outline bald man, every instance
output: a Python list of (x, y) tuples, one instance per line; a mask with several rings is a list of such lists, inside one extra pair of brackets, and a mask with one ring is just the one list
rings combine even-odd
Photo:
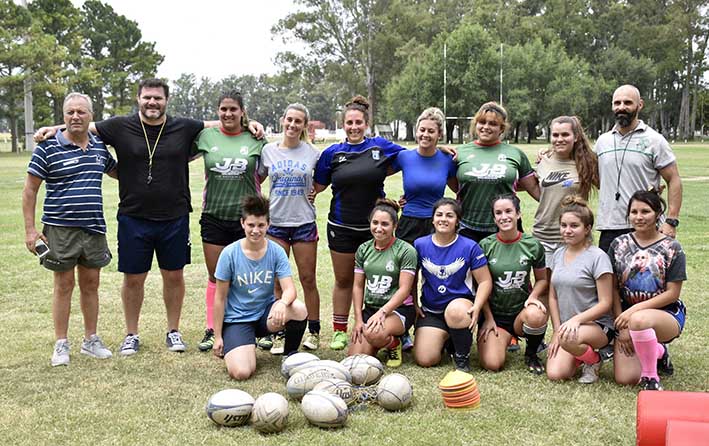
[(630, 197), (638, 190), (659, 189), (662, 178), (668, 186), (668, 207), (663, 224), (660, 229), (664, 234), (674, 238), (679, 224), (679, 216), (682, 200), (682, 185), (674, 153), (665, 138), (637, 117), (644, 104), (638, 89), (631, 85), (624, 85), (615, 90), (612, 101), (612, 109), (616, 119), (616, 124), (611, 131), (601, 135), (595, 145), (595, 151), (598, 155), (600, 180), (599, 203), (596, 227), (600, 232), (599, 247), (606, 253), (611, 243), (617, 236), (633, 231), (626, 215)]

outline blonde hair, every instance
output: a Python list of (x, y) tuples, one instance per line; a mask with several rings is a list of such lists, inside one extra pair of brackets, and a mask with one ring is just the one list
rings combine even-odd
[(508, 118), (508, 114), (504, 107), (493, 101), (491, 101), (482, 105), (476, 113), (470, 125), (470, 135), (476, 135), (476, 125), (483, 116), (488, 113), (492, 113), (501, 119), (500, 125), (501, 129), (500, 138), (504, 134), (506, 129), (509, 127)]
[(416, 124), (416, 130), (419, 126), (422, 120), (432, 120), (437, 124), (440, 137), (438, 138), (443, 138), (445, 131), (445, 116), (439, 108), (435, 107), (429, 107), (422, 112), (418, 118)]
[(311, 142), (309, 137), (308, 126), (310, 118), (309, 112), (306, 106), (300, 103), (290, 103), (284, 111), (282, 118), (285, 119), (287, 112), (292, 109), (303, 113), (305, 118), (304, 119), (304, 126), (301, 132), (299, 139), (307, 143)]

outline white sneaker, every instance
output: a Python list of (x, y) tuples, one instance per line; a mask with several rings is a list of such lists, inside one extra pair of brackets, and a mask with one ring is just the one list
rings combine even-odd
[(272, 355), (280, 355), (284, 354), (285, 346), (285, 334), (279, 332), (272, 337), (273, 341), (273, 345), (270, 351)]
[(599, 375), (601, 367), (603, 362), (600, 361), (594, 364), (582, 364), (582, 372), (578, 382), (584, 384), (591, 384), (597, 382), (599, 379)]
[(54, 348), (53, 354), (51, 360), (51, 367), (62, 366), (68, 366), (70, 361), (69, 353), (70, 349), (69, 343), (67, 339), (61, 339), (56, 341)]
[(87, 355), (94, 358), (101, 359), (107, 359), (112, 357), (112, 353), (103, 343), (99, 336), (93, 333), (88, 340), (86, 339), (83, 340), (80, 353)]

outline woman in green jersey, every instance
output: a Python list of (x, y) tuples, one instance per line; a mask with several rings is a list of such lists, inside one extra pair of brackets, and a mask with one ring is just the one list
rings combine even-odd
[(200, 219), (201, 233), (205, 262), (209, 276), (206, 292), (206, 328), (204, 337), (198, 346), (201, 351), (211, 350), (214, 342), (213, 315), (214, 298), (216, 290), (216, 281), (214, 274), (218, 258), (224, 247), (245, 236), (240, 220), (241, 216), (241, 197), (256, 195), (260, 193), (260, 183), (257, 177), (257, 170), (261, 153), (265, 140), (258, 140), (248, 130), (249, 122), (240, 92), (232, 90), (223, 93), (219, 98), (217, 111), (220, 122), (220, 127), (206, 128), (198, 135), (196, 142), (197, 150), (203, 155), (205, 170), (205, 186), (203, 194), (202, 215)]
[[(520, 200), (511, 193), (495, 197), (492, 202), (492, 212), (499, 232), (482, 240), (480, 245), (488, 260), (489, 267), (493, 280), (493, 292), (487, 303), (490, 307), (493, 317), (484, 321), (481, 325), (477, 340), (480, 363), (483, 368), (493, 371), (498, 371), (504, 366), (507, 347), (513, 336), (526, 337), (527, 341), (525, 356), (525, 363), (531, 373), (540, 374), (544, 373), (544, 368), (537, 355), (537, 350), (543, 341), (547, 326), (547, 309), (543, 302), (547, 289), (548, 283), (545, 266), (544, 250), (540, 242), (530, 235), (519, 231), (517, 226), (521, 215)], [(530, 274), (534, 274), (534, 287), (531, 286)]]

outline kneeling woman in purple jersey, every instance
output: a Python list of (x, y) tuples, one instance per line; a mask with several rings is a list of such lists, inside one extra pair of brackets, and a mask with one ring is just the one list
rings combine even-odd
[[(418, 365), (427, 367), (440, 363), (442, 349), (449, 336), (455, 351), (454, 360), (456, 369), (470, 371), (469, 357), (477, 321), (483, 311), (487, 319), (493, 317), (486, 303), (492, 290), (492, 281), (485, 256), (477, 243), (467, 238), (458, 235), (457, 231), (462, 212), (460, 206), (454, 199), (442, 198), (434, 206), (433, 218), (434, 234), (417, 239), (414, 244), (419, 257), (419, 267), (422, 275), (421, 306), (418, 310), (419, 317), (416, 322), (414, 357)], [(478, 285), (477, 289), (473, 289), (473, 278)]]
[[(238, 380), (248, 379), (256, 370), (255, 338), (285, 329), (285, 354), (297, 352), (305, 329), (307, 312), (305, 305), (296, 300), (296, 293), (287, 256), (282, 247), (266, 238), (269, 222), (269, 202), (261, 196), (248, 196), (242, 202), (242, 213), (241, 224), (246, 237), (227, 246), (220, 254), (215, 273), (217, 284), (214, 306), (214, 354), (224, 357), (229, 376)], [(281, 299), (275, 300), (274, 285), (277, 279), (282, 291)]]
[(593, 214), (583, 199), (575, 194), (563, 199), (560, 220), (560, 231), (565, 244), (555, 252), (550, 265), (551, 273), (549, 296), (549, 310), (553, 326), (553, 338), (548, 350), (547, 375), (550, 380), (564, 380), (573, 377), (578, 367), (582, 365), (582, 374), (578, 381), (585, 384), (596, 383), (602, 363), (597, 350), (607, 345), (613, 338), (613, 321), (610, 315), (612, 300), (612, 266), (606, 253), (592, 245)]
[(615, 330), (619, 333), (615, 343), (614, 366), (615, 381), (621, 384), (635, 385), (639, 382), (642, 390), (662, 390), (658, 374), (658, 362), (667, 369), (670, 365), (667, 350), (660, 342), (666, 343), (678, 337), (683, 329), (686, 316), (685, 306), (679, 298), (683, 282), (686, 278), (686, 260), (684, 252), (678, 241), (666, 236), (658, 230), (658, 222), (666, 207), (661, 197), (655, 191), (638, 191), (630, 199), (627, 215), (629, 221), (633, 226), (634, 232), (620, 236), (611, 243), (609, 253), (615, 274), (614, 299)]
[(401, 365), (402, 357), (402, 346), (398, 337), (411, 327), (416, 315), (411, 296), (411, 290), (416, 271), (417, 257), (415, 249), (408, 243), (393, 236), (398, 220), (398, 205), (389, 199), (379, 199), (369, 216), (372, 239), (360, 245), (355, 256), (355, 273), (352, 298), (355, 316), (355, 325), (349, 350), (350, 355), (360, 353), (375, 355), (380, 348), (386, 347), (388, 351), (388, 367), (397, 367)]

